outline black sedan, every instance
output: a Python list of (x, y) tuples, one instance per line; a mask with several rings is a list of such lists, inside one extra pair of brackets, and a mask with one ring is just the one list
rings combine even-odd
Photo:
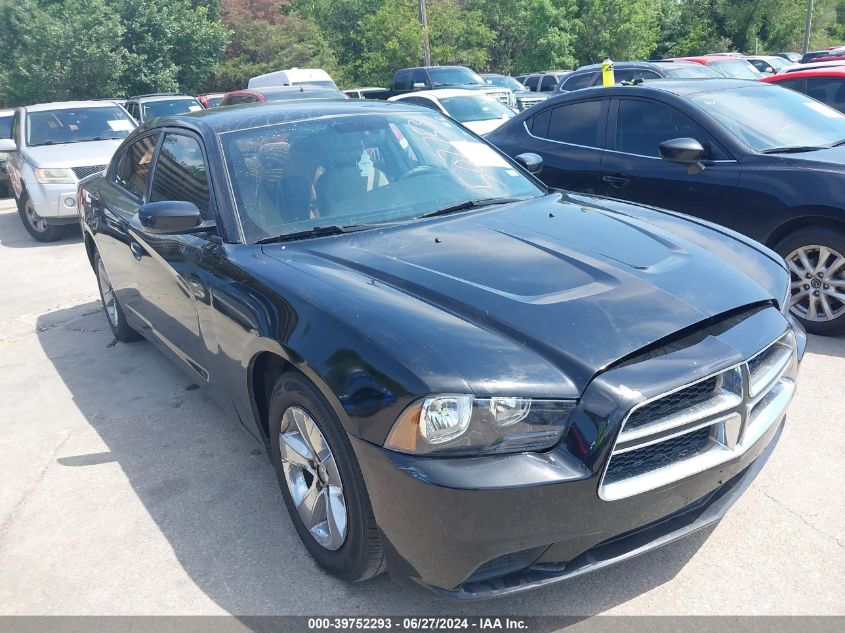
[(460, 599), (499, 595), (551, 583), (634, 556), (717, 521), (761, 469), (780, 435), (807, 337), (788, 313), (789, 276), (779, 257), (735, 233), (653, 209), (586, 196), (550, 192), (530, 175), (540, 159), (529, 154), (513, 162), (448, 118), (423, 108), (374, 102), (293, 102), (218, 109), (163, 119), (136, 129), (119, 148), (107, 171), (79, 183), (84, 242), (101, 291), (108, 324), (121, 342), (143, 336), (159, 347), (266, 446), (296, 530), (315, 560), (333, 574), (357, 582), (388, 569), (397, 580)]
[(486, 137), (511, 156), (532, 151), (544, 158), (543, 181), (551, 187), (604, 195), (680, 211), (730, 227), (769, 246), (787, 260), (792, 274), (792, 310), (810, 332), (827, 335), (845, 332), (845, 150), (845, 115), (805, 96), (762, 83), (724, 79), (709, 79), (693, 81), (662, 80), (641, 85), (590, 89), (555, 97), (528, 113), (515, 117)]

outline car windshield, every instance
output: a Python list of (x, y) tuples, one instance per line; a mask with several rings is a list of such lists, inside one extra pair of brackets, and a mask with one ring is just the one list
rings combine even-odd
[(697, 64), (693, 66), (682, 66), (667, 68), (666, 72), (669, 78), (678, 79), (718, 78), (723, 76), (710, 68), (702, 65)]
[(318, 86), (326, 88), (329, 88), (333, 90), (337, 90), (337, 86), (333, 81), (329, 80), (310, 80), (308, 81), (294, 82), (290, 85), (296, 85), (294, 86), (303, 85), (307, 85)]
[(422, 215), (470, 201), (538, 197), (545, 192), (488, 145), (437, 113), (396, 112), (385, 114), (339, 115), (220, 133), (225, 160), (245, 237), (250, 244), (266, 237), (294, 234), (318, 227), (375, 225), (413, 219)]
[(208, 107), (210, 108), (219, 106), (223, 98), (223, 95), (219, 95), (221, 96), (208, 97), (207, 100)]
[(455, 67), (453, 68), (429, 68), (428, 73), (433, 85), (469, 84), (485, 84), (485, 81), (477, 73), (467, 68)]
[(31, 147), (36, 146), (85, 142), (112, 139), (123, 139), (134, 129), (135, 124), (124, 110), (115, 105), (98, 107), (71, 108), (29, 112), (26, 119), (26, 144)]
[(826, 147), (845, 140), (845, 115), (798, 92), (774, 87), (770, 89), (756, 86), (745, 88), (704, 93), (692, 96), (691, 102), (727, 128), (752, 149), (759, 151), (769, 151), (781, 148)]
[(497, 87), (506, 88), (515, 91), (524, 91), (525, 87), (515, 79), (513, 77), (505, 76), (489, 76), (485, 78), (489, 84)]
[(6, 139), (7, 138), (11, 138), (11, 128), (13, 116), (11, 113), (7, 115), (0, 115), (0, 138)]
[(498, 101), (490, 97), (478, 96), (456, 96), (452, 97), (440, 98), (439, 101), (451, 117), (461, 122), (481, 121), (494, 119), (509, 118), (514, 116), (514, 112)]
[(750, 79), (754, 80), (759, 79), (762, 75), (750, 62), (740, 59), (727, 59), (723, 60), (710, 61), (708, 65), (724, 77), (742, 79)]
[(785, 58), (775, 56), (771, 56), (764, 58), (775, 70), (780, 70), (790, 64)]
[(144, 117), (144, 121), (160, 117), (198, 111), (203, 109), (202, 105), (195, 99), (169, 99), (152, 101), (143, 103)]

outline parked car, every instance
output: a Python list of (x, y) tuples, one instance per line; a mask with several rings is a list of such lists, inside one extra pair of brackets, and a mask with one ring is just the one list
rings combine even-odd
[(587, 89), (554, 97), (528, 112), (517, 116), (489, 135), (488, 139), (511, 156), (533, 151), (544, 159), (543, 180), (552, 187), (600, 194), (684, 212), (725, 225), (766, 244), (787, 260), (793, 273), (792, 310), (812, 333), (833, 334), (845, 331), (845, 199), (840, 195), (845, 182), (845, 116), (805, 96), (764, 83), (722, 79), (699, 81), (664, 80), (643, 85)]
[(806, 63), (807, 64), (796, 64), (790, 65), (782, 69), (779, 74), (787, 74), (795, 72), (802, 72), (815, 69), (836, 67), (841, 66), (845, 66), (845, 58), (837, 59)]
[(294, 86), (275, 86), (232, 91), (226, 94), (220, 104), (222, 106), (271, 101), (284, 101), (302, 99), (349, 99), (347, 95), (337, 90), (320, 86), (304, 85)]
[(554, 92), (563, 80), (573, 73), (570, 69), (565, 71), (545, 71), (528, 75), (523, 83), (531, 92)]
[(746, 56), (745, 59), (755, 67), (758, 71), (764, 75), (775, 75), (784, 68), (790, 65), (790, 62), (780, 56), (772, 55), (764, 55), (760, 56)]
[(342, 91), (350, 98), (355, 99), (367, 99), (386, 100), (391, 94), (389, 89), (378, 87), (364, 87), (360, 88), (356, 88)]
[(845, 114), (845, 66), (835, 66), (837, 67), (821, 68), (763, 78), (764, 82), (771, 83), (803, 93)]
[(511, 107), (515, 107), (515, 98), (509, 89), (492, 86), (486, 83), (484, 79), (474, 71), (464, 66), (430, 66), (426, 67), (405, 68), (397, 70), (391, 83), (389, 97), (414, 92), (450, 88), (472, 90), (476, 90), (493, 97), (505, 105)]
[(130, 97), (126, 102), (125, 108), (138, 123), (145, 123), (155, 118), (172, 115), (202, 110), (204, 108), (195, 97), (177, 93), (155, 93)]
[(827, 60), (832, 57), (838, 58), (845, 57), (845, 48), (841, 47), (837, 47), (835, 48), (808, 52), (803, 55), (800, 60), (801, 63), (808, 63), (816, 61)]
[(701, 56), (674, 58), (674, 61), (689, 61), (701, 64), (711, 68), (724, 77), (730, 78), (755, 80), (760, 78), (764, 75), (748, 61), (733, 55), (705, 55)]
[[(6, 198), (10, 196), (9, 178), (6, 167), (6, 163), (9, 157), (8, 152), (0, 152), (0, 197)], [(0, 109), (0, 139), (8, 139), (12, 137), (11, 129), (14, 110), (10, 109)]]
[(518, 111), (526, 109), (548, 98), (549, 94), (532, 92), (514, 78), (506, 75), (491, 73), (487, 73), (480, 76), (490, 85), (510, 90), (514, 97), (514, 102), (513, 107)]
[(216, 92), (212, 93), (209, 93), (197, 95), (197, 101), (206, 109), (219, 106), (226, 93), (222, 92)]
[(319, 86), (330, 89), (339, 90), (331, 76), (324, 69), (309, 69), (293, 68), (291, 69), (276, 71), (253, 77), (248, 82), (248, 88), (252, 89), (279, 86), (295, 86), (307, 84), (313, 86)]
[(400, 101), (426, 107), (435, 110), (456, 120), (477, 134), (482, 135), (495, 129), (513, 116), (515, 112), (492, 97), (472, 90), (452, 89), (438, 89), (400, 95), (392, 97), (387, 101)]
[(782, 52), (774, 54), (785, 59), (790, 63), (796, 63), (801, 62), (802, 54), (795, 52)]
[(224, 108), (158, 120), (127, 138), (106, 172), (79, 183), (85, 248), (101, 289), (107, 321), (120, 341), (144, 335), (257, 436), (267, 449), (295, 529), (318, 565), (346, 580), (363, 580), (388, 569), (398, 581), (461, 599), (499, 596), (546, 585), (630, 558), (716, 522), (757, 475), (780, 437), (807, 337), (788, 313), (789, 276), (781, 258), (736, 233), (671, 213), (613, 200), (550, 192), (527, 172), (541, 167), (535, 155), (511, 160), (446, 117), (412, 105), (353, 101), (270, 104), (260, 109)]
[(18, 210), (24, 226), (33, 238), (42, 242), (54, 241), (62, 236), (65, 225), (72, 225), (78, 222), (77, 211), (76, 184), (80, 179), (104, 169), (121, 141), (135, 128), (136, 124), (123, 108), (115, 104), (101, 101), (75, 101), (32, 105), (15, 109), (12, 121), (11, 138), (0, 138), (0, 152), (7, 153), (6, 167)]
[[(722, 77), (719, 73), (705, 66), (692, 62), (672, 61), (652, 62), (622, 61), (614, 63), (614, 78), (617, 83), (666, 78), (691, 79)], [(562, 93), (593, 86), (602, 85), (602, 69), (601, 64), (592, 64), (580, 67), (561, 82), (557, 90)]]

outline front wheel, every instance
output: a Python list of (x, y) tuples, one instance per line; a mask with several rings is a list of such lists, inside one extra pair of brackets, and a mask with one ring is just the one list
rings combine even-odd
[(27, 195), (18, 204), (20, 215), (24, 226), (32, 237), (38, 241), (43, 242), (50, 242), (55, 241), (61, 238), (63, 234), (63, 227), (55, 225), (48, 224), (46, 220), (38, 214), (32, 202)]
[(95, 253), (94, 260), (94, 265), (102, 302), (107, 320), (115, 339), (122, 342), (131, 342), (140, 339), (140, 335), (128, 325), (124, 313), (113, 288), (99, 253)]
[(347, 581), (362, 581), (378, 575), (385, 567), (381, 543), (364, 481), (350, 444), (340, 423), (315, 389), (298, 374), (288, 373), (281, 376), (274, 387), (269, 408), (269, 430), (271, 457), (291, 520), (309, 553), (327, 571)]
[(808, 332), (820, 335), (836, 335), (845, 332), (845, 231), (830, 227), (813, 226), (801, 229), (783, 239), (775, 246), (775, 250), (784, 257), (789, 268), (791, 279), (791, 313), (797, 317)]

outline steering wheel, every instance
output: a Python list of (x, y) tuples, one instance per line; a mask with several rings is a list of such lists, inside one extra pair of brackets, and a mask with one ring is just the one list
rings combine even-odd
[(439, 170), (433, 166), (427, 165), (419, 165), (402, 174), (397, 180), (397, 182), (406, 180), (424, 175), (437, 173)]

